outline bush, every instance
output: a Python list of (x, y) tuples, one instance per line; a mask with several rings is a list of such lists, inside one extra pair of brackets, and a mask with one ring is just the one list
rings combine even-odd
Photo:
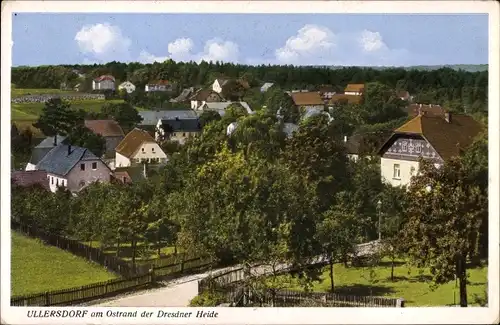
[(221, 294), (216, 292), (210, 291), (206, 291), (199, 295), (198, 295), (191, 300), (189, 306), (192, 307), (214, 307), (219, 305), (225, 302), (224, 296)]

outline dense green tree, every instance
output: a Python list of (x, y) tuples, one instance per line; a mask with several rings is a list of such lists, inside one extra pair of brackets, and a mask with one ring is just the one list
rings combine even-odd
[(414, 176), (409, 187), (407, 219), (403, 226), (401, 241), (405, 244), (408, 255), (412, 263), (419, 267), (429, 267), (432, 275), (434, 284), (443, 284), (455, 279), (459, 281), (460, 297), (460, 306), (467, 307), (467, 261), (479, 253), (478, 246), (482, 216), (487, 199), (479, 186), (467, 182), (466, 170), (460, 159), (452, 159), (438, 169), (430, 163), (422, 161), (420, 167), (420, 175)]
[(101, 113), (105, 116), (113, 119), (119, 123), (126, 131), (130, 131), (138, 124), (142, 121), (142, 117), (139, 114), (136, 108), (128, 103), (109, 103), (104, 105), (101, 109)]
[(73, 145), (82, 147), (90, 150), (94, 154), (99, 157), (100, 157), (104, 154), (106, 142), (104, 138), (98, 134), (94, 133), (83, 125), (78, 125), (72, 129), (68, 135), (67, 141)]
[(52, 98), (46, 102), (36, 123), (32, 124), (37, 128), (40, 129), (46, 136), (53, 136), (59, 134), (64, 135), (68, 135), (75, 126), (79, 125), (83, 125), (83, 117), (80, 112), (71, 109), (71, 105), (67, 102), (63, 101), (59, 98)]

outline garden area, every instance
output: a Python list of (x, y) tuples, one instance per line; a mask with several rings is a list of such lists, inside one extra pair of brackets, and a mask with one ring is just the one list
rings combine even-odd
[(76, 287), (117, 278), (115, 274), (109, 272), (102, 267), (58, 248), (52, 246), (44, 245), (41, 241), (24, 236), (16, 232), (12, 231), (11, 258), (11, 296), (23, 295)]
[[(343, 264), (334, 264), (334, 281), (335, 287), (334, 292), (341, 295), (364, 296), (375, 296), (397, 298), (404, 298), (406, 307), (422, 307), (451, 306), (459, 304), (459, 289), (454, 280), (435, 288), (431, 287), (432, 276), (429, 269), (412, 268), (402, 260), (395, 261), (393, 280), (391, 282), (391, 261), (384, 259), (375, 265), (368, 267), (362, 267), (350, 266), (346, 268)], [(468, 300), (472, 306), (479, 306), (484, 304), (487, 290), (488, 266), (484, 263), (483, 266), (468, 269), (469, 281), (467, 288)], [(320, 279), (312, 283), (312, 292), (330, 292), (331, 288), (329, 265), (321, 269)], [(279, 283), (290, 283), (283, 289), (304, 290), (297, 278), (291, 278), (287, 276), (281, 276)]]

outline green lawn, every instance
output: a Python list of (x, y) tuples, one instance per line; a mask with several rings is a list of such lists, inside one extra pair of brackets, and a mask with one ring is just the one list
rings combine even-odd
[[(43, 103), (21, 103), (23, 104), (11, 103), (11, 120), (15, 121), (26, 120), (36, 120), (41, 112), (45, 104)], [(109, 103), (121, 103), (124, 101), (120, 99), (116, 100), (94, 100), (72, 101), (70, 102), (72, 108), (80, 108), (88, 112), (98, 112), (104, 104)]]
[[(144, 242), (139, 242), (136, 254), (136, 261), (139, 262), (145, 260), (158, 258), (156, 246), (152, 245), (146, 251)], [(119, 258), (130, 262), (132, 259), (132, 251), (130, 242), (126, 243), (122, 243), (120, 246), (120, 251)], [(160, 253), (166, 255), (173, 255), (176, 249), (172, 246), (164, 246), (160, 248)], [(111, 247), (104, 248), (104, 253), (112, 256), (116, 256), (116, 246)], [(88, 242), (83, 241), (80, 243), (94, 247), (100, 247), (100, 243), (98, 241)], [(178, 248), (178, 253), (182, 253), (182, 250)]]
[(78, 92), (76, 92), (71, 90), (67, 91), (58, 89), (34, 89), (12, 88), (11, 91), (11, 96), (12, 98), (19, 97), (27, 95), (31, 95), (50, 94), (73, 94)]
[[(390, 278), (391, 268), (389, 262), (384, 261), (377, 266), (373, 267), (373, 277), (370, 279), (370, 267), (350, 267), (346, 268), (341, 264), (336, 264), (334, 268), (335, 292), (340, 294), (384, 296), (399, 298), (404, 298), (408, 307), (439, 306), (445, 306), (459, 303), (459, 292), (455, 285), (455, 281), (439, 286), (433, 291), (429, 287), (430, 274), (428, 270), (411, 269), (402, 262), (399, 262), (394, 271), (395, 281), (391, 282)], [(477, 305), (477, 295), (484, 300), (487, 289), (487, 266), (468, 270), (470, 283), (467, 287), (469, 305)], [(329, 267), (325, 267), (321, 276), (321, 281), (314, 282), (313, 291), (323, 292), (330, 291)], [(291, 285), (291, 289), (300, 289), (300, 285)]]
[(118, 277), (112, 273), (108, 272), (102, 267), (55, 247), (42, 244), (40, 241), (29, 238), (12, 231), (11, 278), (11, 295), (24, 295), (68, 288), (81, 286), (112, 279)]

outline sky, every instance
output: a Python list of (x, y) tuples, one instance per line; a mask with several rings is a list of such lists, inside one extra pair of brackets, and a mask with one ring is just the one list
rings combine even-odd
[(451, 14), (447, 15), (425, 14), (163, 14), (27, 13), (18, 13), (12, 15), (13, 33), (13, 66), (25, 65), (90, 64), (114, 61), (151, 63), (156, 61), (161, 62), (169, 58), (175, 61), (219, 61), (246, 64), (268, 64), (370, 66), (395, 66), (473, 64), (488, 64), (488, 16), (484, 14)]

